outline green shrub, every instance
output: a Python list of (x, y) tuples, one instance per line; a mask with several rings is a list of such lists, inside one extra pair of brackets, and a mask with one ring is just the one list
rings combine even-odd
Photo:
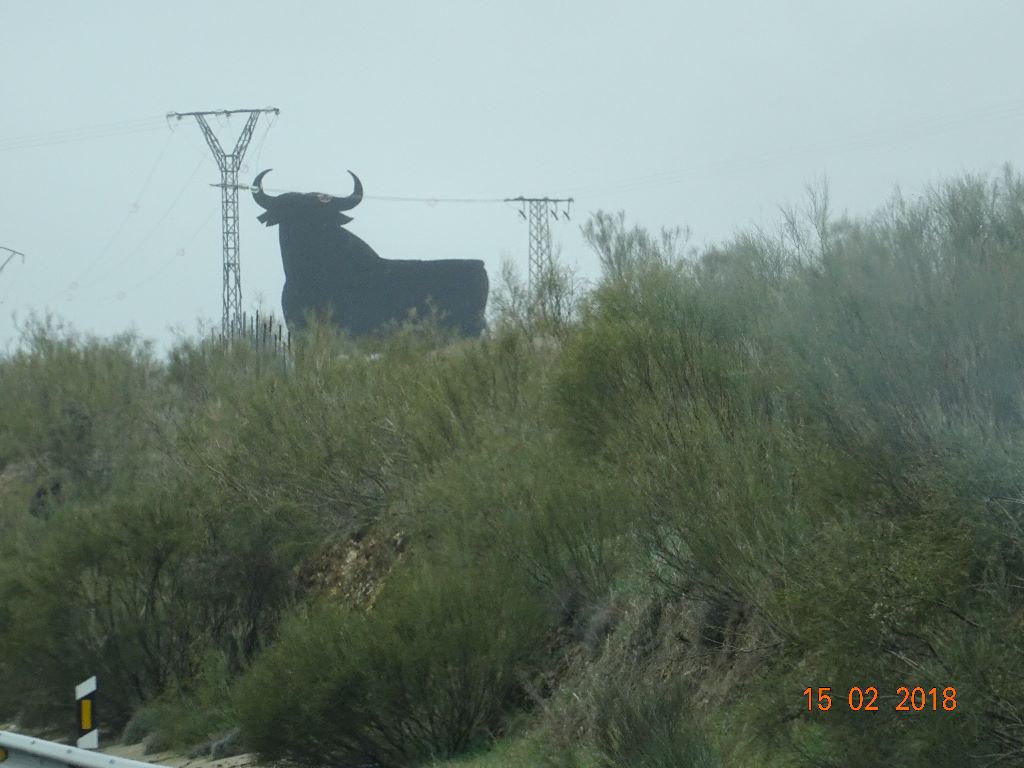
[(601, 759), (600, 764), (609, 768), (714, 768), (720, 764), (710, 743), (695, 720), (695, 712), (688, 706), (688, 697), (680, 687), (669, 684), (654, 685), (643, 682), (609, 679), (596, 692), (597, 699), (594, 703), (595, 719), (591, 729), (591, 738)]
[(617, 579), (625, 574), (630, 560), (636, 509), (629, 484), (609, 466), (577, 456), (556, 437), (539, 431), (517, 436), (494, 436), (471, 452), (459, 452), (421, 486), (413, 509), (421, 537), (454, 560), (485, 568), (494, 560), (506, 560), (520, 576), (528, 579), (548, 603), (570, 614), (581, 607), (602, 600)]
[(321, 606), (293, 618), (283, 629), (281, 639), (260, 658), (239, 685), (237, 695), (244, 743), (265, 758), (303, 765), (372, 763), (390, 767), (462, 753), (500, 729), (503, 714), (516, 706), (519, 676), (530, 676), (543, 659), (544, 618), (526, 592), (502, 574), (453, 572), (419, 567), (392, 582), (369, 615), (333, 606)]
[[(963, 684), (988, 705), (948, 718), (946, 737), (925, 738), (942, 717), (864, 722), (838, 715), (803, 733), (826, 750), (851, 749), (867, 764), (927, 760), (975, 765), (981, 751), (964, 746), (980, 737), (992, 753), (1023, 755), (1021, 698), (998, 681), (1019, 678), (1020, 666), (997, 653), (998, 675), (978, 675), (976, 659), (990, 644), (990, 625), (1012, 632), (1024, 614), (1020, 593), (1003, 587), (1021, 576), (1020, 440), (1024, 403), (1024, 271), (1020, 257), (1024, 233), (1024, 183), (1010, 173), (993, 183), (970, 179), (936, 188), (913, 205), (898, 198), (872, 220), (831, 222), (819, 208), (809, 235), (790, 219), (785, 238), (742, 237), (696, 262), (673, 260), (658, 251), (610, 274), (587, 303), (581, 330), (570, 339), (556, 385), (557, 415), (575, 445), (632, 475), (646, 513), (639, 518), (655, 577), (673, 588), (669, 594), (729, 601), (743, 614), (768, 620), (788, 663), (839, 688), (869, 678), (891, 688), (929, 672), (928, 685)], [(765, 668), (764, 690), (777, 678)]]
[(25, 717), (47, 717), (63, 710), (67, 692), (84, 678), (95, 674), (102, 682), (107, 722), (116, 728), (124, 724), (131, 703), (158, 694), (169, 682), (192, 671), (195, 636), (202, 619), (190, 597), (197, 594), (189, 562), (196, 545), (195, 530), (174, 499), (154, 492), (142, 498), (107, 500), (102, 509), (92, 505), (64, 506), (46, 525), (16, 561), (5, 561), (0, 572), (0, 603), (5, 604), (9, 619), (0, 638), (5, 657), (11, 660), (12, 678), (7, 682), (23, 695)]
[(189, 677), (176, 681), (160, 694), (143, 705), (133, 713), (122, 738), (123, 743), (130, 743), (129, 738), (139, 741), (145, 736), (150, 743), (161, 745), (161, 750), (172, 749), (195, 756), (208, 755), (215, 746), (223, 742), (227, 745), (236, 726), (237, 716), (234, 710), (231, 688), (234, 678), (229, 655), (221, 651), (209, 650), (198, 663), (196, 672)]
[(40, 484), (62, 483), (64, 496), (98, 494), (160, 462), (160, 450), (165, 436), (158, 421), (145, 418), (160, 398), (160, 373), (150, 345), (127, 333), (108, 341), (88, 337), (82, 338), (49, 319), (31, 318), (22, 330), (21, 348), (0, 362), (0, 389), (5, 393), (0, 415), (0, 468), (14, 461), (29, 465)]
[[(779, 383), (787, 383), (785, 350), (778, 350), (766, 317), (767, 309), (750, 299), (752, 277), (737, 266), (702, 275), (690, 265), (654, 260), (606, 283), (595, 293), (580, 331), (570, 340), (555, 383), (556, 415), (574, 444), (631, 478), (630, 488), (642, 513), (636, 516), (637, 533), (647, 544), (652, 575), (678, 593), (740, 602), (765, 608), (781, 561), (813, 535), (822, 480), (829, 477), (834, 459), (813, 433), (803, 429), (801, 403)], [(729, 291), (730, 281), (739, 281), (738, 291)]]

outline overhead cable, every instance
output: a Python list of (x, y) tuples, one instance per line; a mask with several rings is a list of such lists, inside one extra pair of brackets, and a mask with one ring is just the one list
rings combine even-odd
[(0, 152), (14, 151), (132, 134), (164, 129), (166, 124), (164, 117), (153, 117), (133, 120), (56, 130), (5, 138), (0, 138)]

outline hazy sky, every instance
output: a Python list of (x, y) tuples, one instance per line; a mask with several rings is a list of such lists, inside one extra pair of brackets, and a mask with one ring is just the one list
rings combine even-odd
[[(432, 198), (576, 197), (573, 221), (551, 223), (564, 259), (588, 278), (598, 269), (578, 230), (590, 212), (625, 210), (629, 220), (651, 228), (689, 225), (699, 246), (755, 225), (776, 226), (779, 205), (802, 204), (805, 186), (827, 176), (838, 211), (869, 212), (899, 186), (910, 194), (951, 175), (995, 172), (1005, 162), (1024, 167), (1024, 99), (1019, 85), (1024, 66), (1024, 4), (1018, 0), (659, 2), (564, 1), (300, 2), (132, 2), (0, 0), (0, 96), (0, 244), (26, 253), (0, 273), (0, 349), (11, 349), (19, 322), (33, 310), (49, 310), (79, 329), (106, 335), (133, 328), (165, 345), (176, 328), (192, 333), (201, 317), (218, 324), (221, 313), (221, 230), (217, 168), (194, 121), (167, 124), (166, 112), (275, 106), (282, 111), (274, 121), (261, 118), (246, 158), (243, 183), (271, 166), (268, 189), (350, 193), (349, 168), (361, 176), (367, 196), (348, 227), (387, 258), (483, 258), (495, 285), (504, 256), (526, 269), (527, 226), (511, 204), (400, 202), (372, 199), (372, 195)], [(279, 310), (282, 273), (276, 232), (255, 221), (260, 209), (243, 193), (240, 208), (243, 306)], [(244, 120), (214, 120), (223, 144), (232, 147)]]

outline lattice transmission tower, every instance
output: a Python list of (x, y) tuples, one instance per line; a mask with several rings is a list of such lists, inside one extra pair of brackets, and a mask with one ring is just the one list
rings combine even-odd
[[(520, 202), (519, 214), (528, 221), (529, 229), (528, 283), (531, 294), (536, 294), (541, 283), (554, 269), (550, 228), (550, 218), (559, 219), (560, 205), (562, 218), (569, 220), (573, 198), (526, 198), (521, 196), (514, 198), (507, 198), (505, 202)], [(541, 306), (541, 310), (547, 312), (551, 307)], [(547, 299), (551, 297), (541, 297)]]
[[(168, 113), (167, 118), (195, 117), (221, 171), (221, 187), (223, 266), (222, 333), (227, 337), (243, 331), (239, 250), (238, 175), (245, 152), (252, 137), (259, 115), (263, 113), (279, 114), (279, 109), (273, 107), (261, 109), (244, 109), (178, 113)], [(248, 114), (246, 122), (232, 152), (226, 153), (205, 118), (210, 115), (229, 116), (234, 114)]]

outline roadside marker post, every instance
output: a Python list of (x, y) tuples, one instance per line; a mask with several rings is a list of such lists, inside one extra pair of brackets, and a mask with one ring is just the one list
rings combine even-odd
[(78, 713), (79, 735), (76, 744), (79, 749), (99, 749), (98, 731), (95, 724), (95, 695), (97, 688), (97, 678), (93, 676), (76, 686), (75, 693)]

